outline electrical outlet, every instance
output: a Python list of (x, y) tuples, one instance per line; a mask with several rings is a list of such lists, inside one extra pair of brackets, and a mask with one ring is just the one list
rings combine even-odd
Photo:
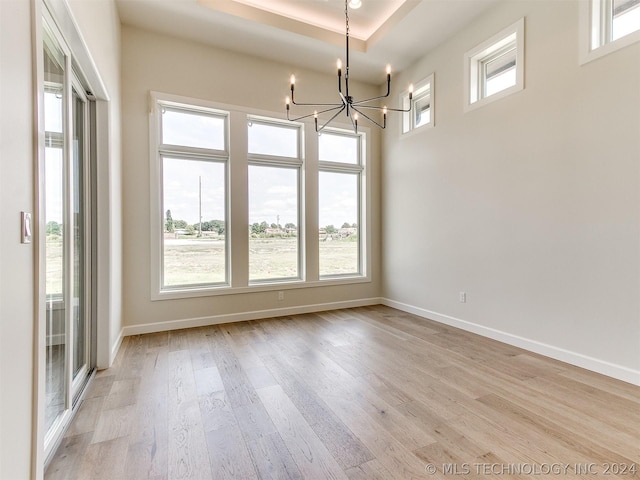
[(284, 299), (284, 293), (283, 291), (279, 291), (278, 294), (278, 301), (283, 301)]
[(466, 292), (462, 292), (464, 291), (460, 292), (459, 293), (459, 302), (462, 303), (466, 303)]

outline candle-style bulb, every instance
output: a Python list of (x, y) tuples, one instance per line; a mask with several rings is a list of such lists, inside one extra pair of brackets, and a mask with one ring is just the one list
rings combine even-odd
[(286, 109), (289, 110), (290, 108), (290, 99), (288, 95), (285, 100), (286, 105)]
[(383, 109), (383, 114), (386, 118), (387, 113), (388, 109), (387, 111), (387, 106), (384, 106)]
[(387, 75), (390, 75), (391, 73), (391, 66), (388, 64), (386, 67), (386, 71)]
[(290, 82), (291, 86), (295, 85), (295, 75), (292, 74), (290, 78)]
[(413, 94), (414, 88), (413, 84), (410, 84), (409, 89), (409, 98), (411, 101)]
[(342, 63), (341, 59), (338, 59), (337, 62), (337, 67), (338, 71), (341, 71), (342, 67)]
[(314, 119), (317, 119), (318, 115), (317, 111), (314, 111)]

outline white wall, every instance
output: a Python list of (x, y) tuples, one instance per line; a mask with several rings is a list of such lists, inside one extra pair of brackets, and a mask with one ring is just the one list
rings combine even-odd
[(0, 5), (0, 223), (2, 230), (0, 237), (0, 478), (9, 480), (29, 478), (31, 467), (32, 396), (34, 321), (34, 246), (20, 244), (20, 211), (34, 212), (32, 123), (33, 119), (33, 99), (31, 69), (31, 25), (30, 2), (22, 0), (1, 0)]
[[(401, 139), (394, 124), (383, 137), (383, 293), (389, 304), (500, 339), (636, 383), (640, 382), (640, 184), (640, 43), (588, 64), (578, 66), (578, 1), (525, 1), (501, 3), (453, 38), (422, 58), (398, 82), (416, 82), (434, 71), (436, 90), (436, 128)], [(468, 113), (463, 113), (463, 53), (524, 16), (526, 25), (525, 90)], [(459, 291), (467, 292), (467, 304), (458, 303)]]
[[(304, 84), (309, 96), (316, 98), (334, 98), (336, 94), (335, 77), (303, 70), (291, 65), (280, 64), (138, 29), (123, 25), (122, 32), (123, 139), (124, 240), (124, 311), (125, 334), (186, 326), (209, 321), (236, 319), (248, 312), (263, 312), (278, 309), (297, 309), (320, 304), (336, 304), (380, 297), (379, 266), (379, 178), (379, 132), (372, 131), (371, 175), (372, 179), (372, 231), (374, 239), (372, 251), (372, 282), (343, 286), (321, 287), (287, 290), (284, 302), (278, 302), (276, 292), (249, 293), (174, 300), (151, 301), (150, 278), (150, 229), (149, 116), (149, 91), (155, 91), (284, 114), (284, 98), (288, 92), (289, 74), (296, 73), (299, 86)], [(356, 84), (356, 88), (364, 95), (376, 95), (377, 88)]]

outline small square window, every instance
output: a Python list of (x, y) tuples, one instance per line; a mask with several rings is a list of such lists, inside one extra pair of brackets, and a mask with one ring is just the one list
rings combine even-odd
[(411, 110), (403, 114), (402, 132), (405, 134), (420, 127), (433, 126), (434, 110), (434, 74), (431, 74), (425, 79), (418, 83), (413, 94), (410, 102), (408, 91), (402, 95), (402, 101), (403, 109), (408, 109), (411, 105)]
[(466, 98), (465, 109), (470, 110), (476, 107), (501, 98), (524, 88), (524, 18), (465, 54), (465, 92)]
[(640, 41), (640, 0), (591, 0), (582, 4), (581, 17), (582, 32), (581, 37), (581, 65), (636, 42)]

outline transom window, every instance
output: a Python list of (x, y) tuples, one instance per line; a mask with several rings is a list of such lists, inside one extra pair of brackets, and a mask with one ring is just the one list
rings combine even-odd
[(403, 113), (403, 125), (402, 130), (404, 134), (419, 128), (434, 125), (434, 75), (432, 74), (417, 84), (411, 100), (410, 101), (408, 92), (402, 95), (402, 99), (403, 109), (407, 110), (411, 106), (411, 111)]
[(590, 0), (582, 3), (581, 20), (582, 25), (581, 42), (581, 63), (585, 63), (613, 52), (624, 47), (640, 41), (640, 0)]
[(524, 89), (524, 18), (517, 22), (465, 54), (465, 110), (469, 110)]

